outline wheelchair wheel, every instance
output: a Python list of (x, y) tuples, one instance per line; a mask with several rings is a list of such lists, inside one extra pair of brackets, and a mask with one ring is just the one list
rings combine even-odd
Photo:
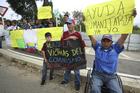
[(90, 91), (90, 82), (91, 74), (91, 70), (88, 70), (86, 82), (84, 93), (89, 93)]
[(121, 79), (120, 76), (116, 75), (118, 80), (119, 85), (122, 91), (122, 93), (124, 93), (123, 84)]

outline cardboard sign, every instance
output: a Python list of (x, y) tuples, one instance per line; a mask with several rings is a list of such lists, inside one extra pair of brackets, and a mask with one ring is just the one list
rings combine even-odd
[(44, 7), (40, 7), (38, 10), (38, 19), (45, 19), (52, 18), (52, 11), (51, 6), (42, 6)]

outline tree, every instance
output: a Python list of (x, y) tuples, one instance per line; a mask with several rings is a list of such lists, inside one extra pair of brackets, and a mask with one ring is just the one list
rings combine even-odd
[[(37, 19), (37, 11), (38, 13), (37, 9), (36, 0), (7, 0), (7, 1), (10, 5), (10, 6), (16, 13), (20, 15), (24, 18), (29, 19)], [(43, 0), (43, 6), (51, 6), (52, 8), (53, 11), (53, 6), (52, 2), (50, 2), (47, 0)]]
[(133, 28), (133, 33), (136, 34), (140, 34), (140, 26), (139, 28), (136, 24)]
[(7, 0), (7, 1), (10, 5), (10, 6), (16, 13), (20, 15), (24, 18), (36, 19), (37, 17), (37, 6), (35, 0)]
[(85, 26), (83, 22), (84, 19), (83, 14), (81, 11), (73, 11), (72, 13), (75, 20), (77, 21), (76, 30), (85, 32), (86, 28), (85, 30)]

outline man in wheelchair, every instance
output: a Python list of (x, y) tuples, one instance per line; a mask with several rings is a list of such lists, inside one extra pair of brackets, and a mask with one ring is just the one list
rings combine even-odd
[[(96, 39), (91, 35), (89, 35), (89, 37), (92, 43), (92, 46), (95, 51), (95, 55), (94, 68), (92, 72), (91, 79), (90, 84), (91, 82), (91, 88), (90, 93), (101, 93), (102, 86), (105, 85), (108, 89), (108, 93), (122, 93), (122, 90), (119, 84), (118, 79), (116, 74), (118, 63), (118, 58), (119, 54), (123, 51), (124, 47), (124, 43), (128, 35), (129, 34), (122, 34), (116, 43), (113, 44), (112, 37), (111, 35), (103, 35), (101, 42), (100, 44), (97, 40), (96, 42)], [(132, 16), (136, 17), (136, 10), (134, 10)]]

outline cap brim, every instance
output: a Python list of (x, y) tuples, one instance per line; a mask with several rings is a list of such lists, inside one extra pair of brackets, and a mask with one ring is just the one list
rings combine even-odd
[(101, 40), (107, 39), (111, 41), (113, 40), (108, 38), (104, 38)]

